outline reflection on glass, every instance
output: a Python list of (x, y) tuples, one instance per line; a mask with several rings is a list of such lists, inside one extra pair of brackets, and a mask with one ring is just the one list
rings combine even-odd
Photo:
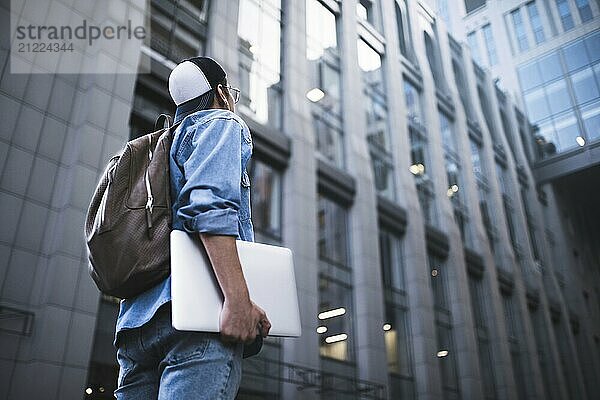
[(341, 130), (327, 122), (326, 120), (319, 116), (315, 115), (313, 118), (315, 128), (318, 154), (326, 160), (330, 162), (334, 165), (340, 168), (344, 167), (342, 135)]
[(406, 103), (407, 113), (409, 118), (416, 118), (418, 123), (423, 124), (423, 120), (422, 115), (420, 101), (420, 94), (416, 88), (412, 84), (405, 80), (404, 83), (404, 91)]
[(545, 118), (550, 115), (550, 111), (545, 94), (543, 88), (539, 88), (528, 93), (524, 96), (526, 105), (527, 113), (531, 121), (535, 122)]
[(596, 102), (581, 108), (581, 113), (587, 135), (586, 136), (589, 141), (600, 139), (600, 102), (596, 101)]
[(366, 111), (367, 134), (375, 180), (375, 186), (378, 193), (393, 200), (394, 196), (393, 166), (387, 116), (387, 105), (384, 88), (381, 56), (361, 38), (357, 39), (358, 63), (362, 73), (363, 88)]
[(537, 7), (535, 1), (532, 1), (526, 4), (529, 16), (532, 29), (534, 33), (535, 40), (537, 45), (545, 41), (545, 36), (542, 23), (539, 15)]
[(571, 75), (571, 79), (576, 99), (578, 104), (582, 104), (595, 99), (600, 96), (598, 88), (593, 72), (592, 68), (587, 68), (582, 70)]
[(592, 63), (600, 60), (600, 31), (596, 31), (596, 32), (589, 36), (584, 39), (585, 44)]
[(566, 83), (564, 79), (559, 80), (546, 86), (546, 91), (547, 97), (552, 114), (556, 114), (569, 108), (572, 106), (570, 96), (567, 90)]
[(580, 16), (582, 23), (584, 23), (592, 19), (593, 18), (592, 11), (589, 4), (588, 0), (577, 0), (576, 3)]
[(477, 63), (481, 65), (481, 63), (482, 65), (480, 52), (477, 37), (477, 31), (473, 31), (469, 33), (468, 32), (467, 39), (471, 52), (471, 54), (473, 58)]
[(276, 239), (281, 239), (281, 195), (282, 191), (281, 186), (281, 173), (259, 160), (251, 160), (249, 169), (251, 188), (252, 221), (256, 231), (266, 235), (271, 238)]
[(348, 266), (347, 243), (347, 212), (345, 208), (331, 200), (319, 194), (318, 203), (318, 228), (319, 232), (318, 241), (318, 248), (320, 258), (342, 266)]
[(542, 83), (541, 74), (538, 69), (538, 65), (535, 61), (523, 66), (518, 69), (518, 73), (521, 86), (523, 91), (526, 91), (535, 87)]
[(272, 123), (276, 128), (281, 128), (281, 95), (280, 56), (281, 28), (281, 10), (278, 1), (256, 0), (240, 0), (238, 28), (240, 59), (240, 83), (242, 97), (240, 103), (240, 108), (252, 114), (259, 123)]
[(402, 254), (402, 241), (397, 235), (385, 230), (380, 230), (379, 242), (381, 266), (384, 284), (384, 286), (399, 291), (405, 291), (404, 267), (405, 269), (404, 260)]
[(583, 40), (580, 40), (568, 46), (563, 49), (564, 54), (564, 58), (569, 72), (574, 71), (589, 64), (589, 60)]
[(456, 144), (452, 124), (444, 113), (439, 112), (440, 120), (440, 125), (442, 140), (443, 145), (447, 151), (452, 151), (450, 152), (456, 153)]
[(475, 142), (471, 139), (470, 141), (471, 159), (473, 167), (473, 171), (477, 179), (479, 180), (483, 179), (483, 170), (481, 161), (480, 150), (480, 146)]
[(307, 60), (316, 60), (322, 57), (325, 52), (334, 50), (337, 51), (337, 43), (335, 15), (320, 2), (317, 0), (306, 0), (306, 7), (307, 53)]
[(541, 58), (536, 62), (539, 66), (543, 81), (544, 82), (549, 82), (555, 79), (562, 77), (563, 74), (561, 66), (561, 62), (559, 58), (558, 53), (554, 52), (550, 54)]
[(573, 28), (574, 24), (572, 16), (569, 7), (568, 0), (556, 0), (556, 6), (558, 10), (561, 20), (563, 28), (565, 32)]
[(528, 45), (527, 36), (525, 28), (521, 14), (521, 10), (517, 8), (517, 9), (511, 12), (511, 15), (515, 33), (515, 36), (517, 40), (518, 47), (521, 52), (528, 50)]
[(490, 24), (486, 24), (482, 29), (487, 49), (488, 59), (489, 65), (493, 66), (497, 64), (497, 58), (495, 44)]
[(577, 137), (581, 135), (575, 116), (572, 112), (570, 112), (554, 119), (554, 123), (557, 134), (559, 145), (557, 150), (562, 151), (567, 150), (578, 146), (577, 141)]
[(323, 333), (319, 334), (320, 351), (319, 355), (345, 361), (353, 360), (354, 356), (352, 349), (353, 332), (352, 325), (352, 288), (341, 284), (323, 275), (319, 275), (319, 313), (325, 312), (332, 309), (344, 308), (347, 312), (336, 316), (319, 321), (318, 323)]
[(384, 337), (388, 366), (388, 371), (407, 377), (412, 376), (412, 358), (410, 348), (410, 330), (407, 317), (407, 313), (405, 309), (386, 302), (386, 320), (388, 329), (384, 331)]

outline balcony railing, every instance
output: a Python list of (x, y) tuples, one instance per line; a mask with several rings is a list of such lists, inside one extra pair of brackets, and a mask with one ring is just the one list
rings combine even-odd
[[(297, 391), (308, 390), (315, 390), (316, 393), (321, 393), (327, 396), (327, 398), (334, 398), (338, 395), (346, 394), (351, 395), (355, 395), (357, 399), (367, 399), (382, 400), (387, 398), (386, 393), (386, 389), (384, 385), (368, 381), (293, 364), (266, 358), (258, 358), (254, 364), (256, 368), (248, 369), (243, 372), (247, 375), (263, 379), (271, 379), (286, 383), (297, 384)], [(278, 374), (268, 375), (264, 375), (259, 371), (271, 371), (275, 369), (280, 372)]]

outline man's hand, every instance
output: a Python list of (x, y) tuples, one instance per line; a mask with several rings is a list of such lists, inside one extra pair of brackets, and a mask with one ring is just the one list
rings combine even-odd
[(250, 299), (242, 300), (231, 300), (225, 298), (220, 318), (220, 332), (222, 340), (228, 342), (237, 342), (241, 341), (247, 344), (251, 343), (255, 340), (257, 333), (264, 337), (268, 335), (271, 325), (263, 309), (258, 306)]
[(271, 326), (265, 312), (250, 299), (246, 283), (238, 256), (235, 237), (223, 235), (214, 235), (201, 233), (200, 237), (206, 250), (225, 299), (220, 317), (220, 328), (221, 338), (225, 341), (240, 341), (251, 343), (255, 340), (258, 327), (263, 338), (267, 336)]

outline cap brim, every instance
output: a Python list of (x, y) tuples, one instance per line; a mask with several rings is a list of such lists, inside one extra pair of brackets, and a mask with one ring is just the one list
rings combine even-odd
[(196, 98), (190, 100), (178, 106), (175, 114), (174, 123), (177, 123), (184, 119), (187, 116), (197, 111), (207, 108), (209, 105), (208, 103), (211, 98), (212, 97), (203, 95)]

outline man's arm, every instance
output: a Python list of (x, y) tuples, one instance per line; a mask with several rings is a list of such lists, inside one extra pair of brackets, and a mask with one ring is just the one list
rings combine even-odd
[(184, 159), (182, 167), (186, 181), (179, 194), (179, 201), (183, 204), (177, 211), (177, 215), (182, 219), (184, 231), (198, 234), (206, 250), (217, 279), (225, 298), (220, 318), (220, 334), (225, 341), (247, 341), (255, 338), (259, 324), (263, 320), (260, 334), (267, 336), (270, 324), (264, 311), (251, 301), (241, 267), (235, 241), (238, 231), (240, 200), (242, 126), (234, 119), (217, 118), (207, 123), (197, 126), (185, 140), (189, 140), (187, 149), (183, 150)]
[(249, 295), (246, 283), (241, 266), (237, 250), (235, 237), (222, 235), (213, 235), (201, 233), (200, 238), (207, 252), (216, 276), (225, 298), (237, 302), (249, 302)]

